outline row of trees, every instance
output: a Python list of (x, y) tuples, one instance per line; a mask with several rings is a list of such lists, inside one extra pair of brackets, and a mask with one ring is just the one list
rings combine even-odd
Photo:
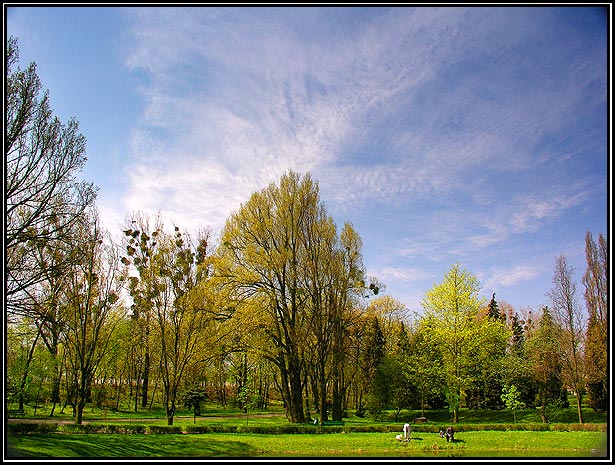
[(53, 117), (32, 63), (25, 71), (14, 69), (19, 54), (14, 38), (7, 43), (7, 203), (6, 228), (7, 402), (51, 402), (51, 416), (57, 406), (72, 406), (76, 423), (81, 423), (86, 403), (116, 409), (129, 403), (136, 412), (160, 401), (171, 425), (179, 404), (198, 406), (206, 397), (224, 404), (234, 398), (242, 407), (264, 407), (271, 398), (281, 399), (291, 422), (304, 422), (314, 414), (340, 421), (349, 408), (376, 415), (386, 408), (438, 408), (448, 405), (456, 422), (461, 404), (474, 408), (501, 408), (514, 391), (526, 406), (539, 406), (547, 422), (546, 405), (566, 400), (566, 389), (581, 398), (587, 394), (594, 409), (606, 410), (607, 377), (606, 352), (607, 330), (607, 244), (601, 234), (597, 246), (589, 232), (586, 239), (587, 271), (583, 279), (589, 321), (584, 326), (571, 271), (562, 255), (556, 262), (550, 308), (544, 308), (536, 321), (529, 312), (523, 321), (509, 305), (479, 298), (480, 284), (471, 273), (455, 263), (442, 281), (425, 294), (423, 314), (411, 320), (404, 305), (382, 292), (384, 286), (364, 272), (361, 237), (348, 222), (339, 230), (321, 201), (318, 186), (310, 177), (291, 172), (252, 196), (227, 221), (218, 241), (207, 229), (194, 236), (174, 225), (169, 231), (160, 218), (131, 213), (116, 244), (101, 228), (95, 206), (96, 187), (76, 180), (75, 175), (85, 163), (85, 141), (74, 120), (65, 125)]

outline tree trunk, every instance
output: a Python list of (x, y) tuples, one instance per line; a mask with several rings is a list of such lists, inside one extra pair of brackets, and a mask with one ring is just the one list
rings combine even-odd
[(328, 421), (327, 400), (326, 383), (325, 385), (321, 385), (320, 396), (320, 410), (321, 422)]
[(343, 389), (340, 389), (339, 385), (339, 379), (335, 379), (333, 384), (332, 401), (332, 419), (335, 421), (342, 421), (343, 413)]
[(576, 395), (577, 403), (577, 409), (578, 413), (579, 423), (583, 424), (584, 422), (582, 408), (582, 395), (578, 390)]
[(301, 375), (300, 364), (297, 356), (288, 355), (288, 360), (281, 354), (275, 362), (279, 369), (281, 378), (279, 386), (286, 413), (286, 416), (291, 423), (301, 423), (305, 422), (305, 415), (303, 407), (303, 388), (301, 380)]
[[(172, 426), (174, 421), (174, 418), (175, 406), (173, 401), (169, 402), (167, 399), (166, 406), (166, 415), (167, 425)], [(165, 395), (168, 396), (168, 394)]]
[(338, 341), (335, 348), (333, 356), (335, 367), (333, 376), (332, 405), (332, 419), (335, 421), (342, 421), (343, 417), (344, 405), (343, 405), (346, 392), (346, 387), (344, 384), (344, 365), (342, 357), (341, 336), (338, 329), (338, 336), (337, 334)]
[(27, 380), (30, 366), (33, 356), (34, 351), (39, 337), (41, 333), (40, 328), (37, 332), (36, 336), (30, 349), (28, 355), (19, 391), (19, 408), (22, 412), (24, 408), (24, 398), (23, 394)]
[(143, 376), (143, 380), (141, 404), (142, 408), (146, 408), (148, 403), (148, 391), (149, 379), (150, 363), (150, 359), (149, 348), (146, 348)]
[(60, 397), (61, 379), (62, 372), (60, 371), (54, 378), (52, 384), (51, 399), (52, 397), (52, 406), (49, 417), (53, 417), (55, 411), (56, 405), (60, 403), (61, 401)]
[(303, 407), (302, 388), (299, 370), (299, 362), (293, 363), (294, 367), (293, 371), (289, 373), (290, 381), (290, 403), (289, 407), (290, 411), (290, 421), (293, 423), (301, 423), (305, 422), (305, 417)]
[[(83, 420), (83, 411), (85, 407), (85, 403), (84, 400), (79, 400), (76, 405), (76, 415), (75, 424), (80, 425), (82, 424)], [(86, 398), (82, 395), (82, 399)]]

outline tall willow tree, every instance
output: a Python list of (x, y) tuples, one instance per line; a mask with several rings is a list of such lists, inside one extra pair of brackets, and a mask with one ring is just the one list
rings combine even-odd
[(320, 200), (318, 186), (309, 175), (302, 176), (290, 171), (280, 179), (279, 185), (273, 184), (256, 193), (227, 220), (222, 236), (217, 264), (217, 275), (224, 284), (231, 299), (249, 306), (254, 313), (250, 322), (268, 343), (263, 345), (261, 354), (276, 366), (280, 375), (280, 387), (289, 421), (300, 423), (306, 419), (302, 395), (307, 383), (306, 364), (310, 365), (319, 411), (323, 406), (329, 373), (327, 367), (331, 362), (334, 349), (340, 342), (343, 326), (341, 318), (348, 301), (349, 289), (365, 286), (359, 256), (357, 236), (348, 226), (341, 240), (337, 236), (336, 228)]
[(480, 288), (477, 278), (458, 264), (454, 264), (444, 278), (443, 282), (434, 286), (426, 294), (422, 304), (425, 310), (425, 337), (440, 349), (443, 357), (442, 362), (449, 406), (453, 413), (453, 422), (457, 423), (462, 394), (476, 378), (476, 370), (469, 368), (482, 364), (482, 369), (494, 369), (486, 364), (489, 360), (487, 348), (500, 345), (500, 341), (507, 337), (501, 323), (489, 318), (483, 319), (478, 318), (480, 310), (484, 302), (478, 295)]
[(281, 393), (287, 410), (287, 416), (290, 421), (300, 423), (305, 421), (303, 402), (303, 362), (302, 357), (304, 342), (308, 336), (306, 305), (310, 296), (300, 287), (302, 252), (302, 241), (307, 219), (318, 212), (318, 193), (314, 184), (309, 177), (300, 180), (298, 175), (292, 173), (281, 178), (279, 186), (271, 184), (263, 190), (255, 193), (238, 211), (227, 220), (222, 236), (218, 273), (233, 290), (232, 296), (239, 301), (256, 300), (263, 305), (255, 308), (257, 320), (262, 322), (260, 330), (267, 336), (272, 350), (265, 351), (264, 356), (277, 366), (280, 374)]
[(339, 247), (335, 255), (336, 259), (330, 270), (333, 276), (332, 285), (327, 288), (330, 296), (329, 304), (333, 315), (333, 335), (331, 373), (332, 407), (333, 420), (341, 421), (343, 416), (344, 404), (351, 381), (346, 375), (349, 355), (351, 348), (351, 330), (356, 321), (355, 313), (362, 299), (370, 295), (377, 295), (381, 285), (373, 278), (368, 286), (365, 281), (365, 272), (362, 255), (362, 240), (351, 224), (346, 222), (340, 234)]

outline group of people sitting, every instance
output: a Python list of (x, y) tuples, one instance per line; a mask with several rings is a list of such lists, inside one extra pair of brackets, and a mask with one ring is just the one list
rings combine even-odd
[(445, 437), (447, 442), (452, 441), (454, 441), (454, 431), (452, 427), (449, 427), (445, 430), (440, 430), (439, 434), (441, 438)]
[[(446, 442), (454, 442), (454, 429), (449, 426), (446, 430), (442, 429), (439, 432), (439, 436), (442, 438), (446, 438)], [(406, 423), (403, 428), (403, 434), (396, 435), (397, 440), (409, 441), (410, 437), (411, 429), (410, 424)]]

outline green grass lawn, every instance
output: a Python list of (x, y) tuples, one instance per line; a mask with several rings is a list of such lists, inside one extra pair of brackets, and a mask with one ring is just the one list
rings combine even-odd
[[(476, 411), (461, 408), (455, 443), (448, 443), (433, 431), (451, 424), (451, 414), (446, 410), (431, 410), (424, 412), (428, 420), (425, 425), (433, 427), (429, 433), (413, 423), (415, 418), (422, 416), (420, 411), (402, 411), (396, 416), (395, 412), (386, 412), (377, 420), (370, 417), (358, 417), (352, 411), (344, 421), (348, 431), (328, 434), (257, 434), (253, 432), (225, 432), (197, 434), (104, 434), (62, 433), (22, 435), (7, 438), (7, 457), (139, 458), (148, 457), (183, 458), (216, 457), (444, 457), (454, 456), (477, 457), (606, 457), (607, 432), (593, 431), (511, 431), (482, 430), (471, 425), (493, 424), (507, 427), (514, 422), (509, 411)], [(270, 427), (275, 431), (275, 426), (289, 425), (281, 405), (273, 405), (266, 411), (253, 411), (247, 416), (240, 410), (209, 404), (202, 407), (202, 416), (195, 418), (190, 410), (178, 410), (173, 424), (185, 430), (190, 425)], [(143, 409), (136, 413), (129, 408), (117, 411), (88, 408), (84, 413), (84, 424), (124, 424), (154, 426), (166, 426), (165, 411), (159, 408)], [(69, 409), (62, 414), (58, 408), (51, 418), (48, 407), (42, 406), (35, 410), (28, 405), (23, 419), (62, 423), (75, 421)], [(577, 424), (576, 406), (572, 405), (567, 409), (549, 411), (551, 422)], [(530, 424), (541, 423), (539, 410), (527, 409), (516, 412), (516, 424)], [(585, 423), (607, 423), (607, 414), (598, 414), (590, 409), (584, 409)], [(395, 435), (400, 433), (404, 422), (412, 423), (414, 428), (409, 442), (396, 441)], [(350, 432), (353, 426), (391, 426), (388, 432)], [(463, 425), (470, 426), (467, 431), (463, 431)]]
[(526, 432), (522, 431), (506, 432), (483, 431), (456, 433), (456, 442), (448, 443), (436, 433), (413, 433), (409, 442), (397, 441), (394, 433), (360, 433), (307, 435), (303, 434), (283, 434), (279, 435), (230, 433), (226, 434), (137, 435), (119, 434), (62, 434), (28, 435), (8, 438), (7, 456), (11, 458), (24, 457), (134, 458), (153, 457), (178, 458), (223, 457), (458, 457), (606, 457), (606, 433), (592, 432)]

